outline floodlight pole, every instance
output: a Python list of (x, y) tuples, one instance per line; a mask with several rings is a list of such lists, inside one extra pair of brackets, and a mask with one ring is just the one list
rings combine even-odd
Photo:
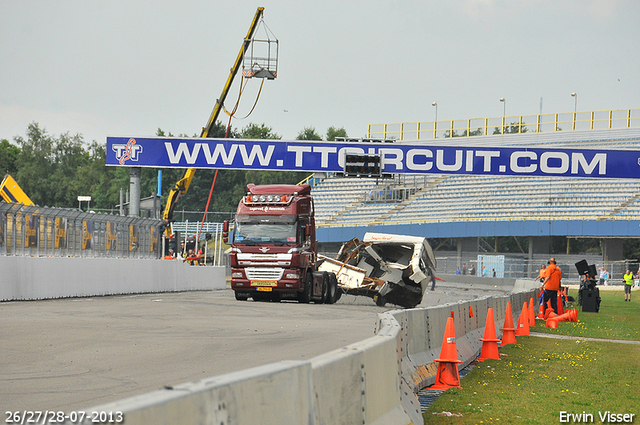
[(506, 116), (506, 99), (504, 98), (500, 98), (500, 102), (503, 102), (503, 110), (502, 129), (502, 134), (506, 133), (505, 132)]
[(435, 108), (435, 114), (434, 127), (434, 131), (433, 138), (435, 139), (437, 136), (437, 121), (438, 109), (438, 105), (436, 101), (432, 102), (432, 106), (436, 107)]
[(576, 92), (574, 92), (570, 94), (572, 95), (570, 96), (574, 97), (574, 110), (573, 119), (572, 130), (575, 130), (576, 126), (577, 112), (577, 104), (578, 96)]

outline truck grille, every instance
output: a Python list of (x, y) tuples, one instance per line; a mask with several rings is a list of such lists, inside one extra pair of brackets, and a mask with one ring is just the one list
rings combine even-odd
[(283, 268), (249, 267), (245, 269), (247, 278), (251, 280), (279, 280), (283, 277), (284, 270)]

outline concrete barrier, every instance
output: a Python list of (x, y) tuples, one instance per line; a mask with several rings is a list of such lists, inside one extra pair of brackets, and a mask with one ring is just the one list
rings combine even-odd
[(447, 319), (454, 312), (458, 357), (463, 367), (475, 359), (480, 351), (488, 307), (493, 307), (496, 330), (503, 326), (507, 302), (511, 301), (515, 322), (521, 312), (522, 304), (534, 296), (534, 290), (501, 296), (489, 296), (475, 300), (433, 307), (391, 311), (379, 315), (374, 337), (313, 358), (309, 361), (290, 361), (272, 364), (157, 391), (91, 408), (85, 411), (122, 412), (128, 425), (155, 423), (160, 424), (248, 424), (279, 425), (283, 423), (313, 425), (338, 424), (388, 425), (424, 423), (415, 391), (433, 383), (437, 367), (434, 361), (439, 355)]
[(454, 287), (458, 288), (467, 287), (470, 289), (481, 289), (490, 290), (511, 291), (515, 292), (528, 290), (538, 288), (540, 283), (532, 279), (497, 278), (482, 277), (466, 275), (442, 275), (443, 281), (439, 281), (437, 284), (438, 287)]
[(191, 266), (178, 260), (94, 258), (54, 257), (41, 258), (13, 256), (0, 256), (0, 301), (21, 300), (28, 300), (122, 294), (221, 289), (226, 287), (224, 267)]
[[(125, 424), (152, 424), (156, 425), (199, 424), (225, 425), (232, 424), (309, 424), (316, 423), (310, 378), (310, 363), (301, 361), (286, 361), (210, 378), (144, 394), (113, 403), (105, 404), (86, 412), (108, 412), (114, 416), (120, 411)], [(80, 422), (64, 422), (67, 423), (92, 423), (90, 418)], [(280, 422), (272, 420), (277, 417)]]

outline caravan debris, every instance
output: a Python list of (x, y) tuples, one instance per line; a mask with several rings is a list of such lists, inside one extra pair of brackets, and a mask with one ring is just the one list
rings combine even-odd
[(343, 244), (335, 259), (319, 255), (323, 262), (319, 267), (320, 271), (334, 272), (341, 290), (348, 294), (370, 296), (379, 307), (389, 303), (412, 309), (421, 302), (423, 294), (433, 276), (433, 272), (436, 268), (436, 259), (426, 238), (422, 237), (376, 233), (366, 233), (362, 242), (355, 238)]

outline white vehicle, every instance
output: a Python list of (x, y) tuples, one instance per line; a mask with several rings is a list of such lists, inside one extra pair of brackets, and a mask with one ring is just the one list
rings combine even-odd
[(335, 259), (323, 256), (319, 256), (323, 261), (318, 270), (334, 273), (343, 292), (355, 295), (364, 295), (373, 298), (377, 305), (384, 306), (387, 302), (410, 308), (417, 306), (422, 300), (422, 296), (433, 276), (433, 272), (436, 268), (436, 259), (426, 238), (410, 236), (376, 233), (366, 233), (362, 242), (356, 238), (344, 243)]

